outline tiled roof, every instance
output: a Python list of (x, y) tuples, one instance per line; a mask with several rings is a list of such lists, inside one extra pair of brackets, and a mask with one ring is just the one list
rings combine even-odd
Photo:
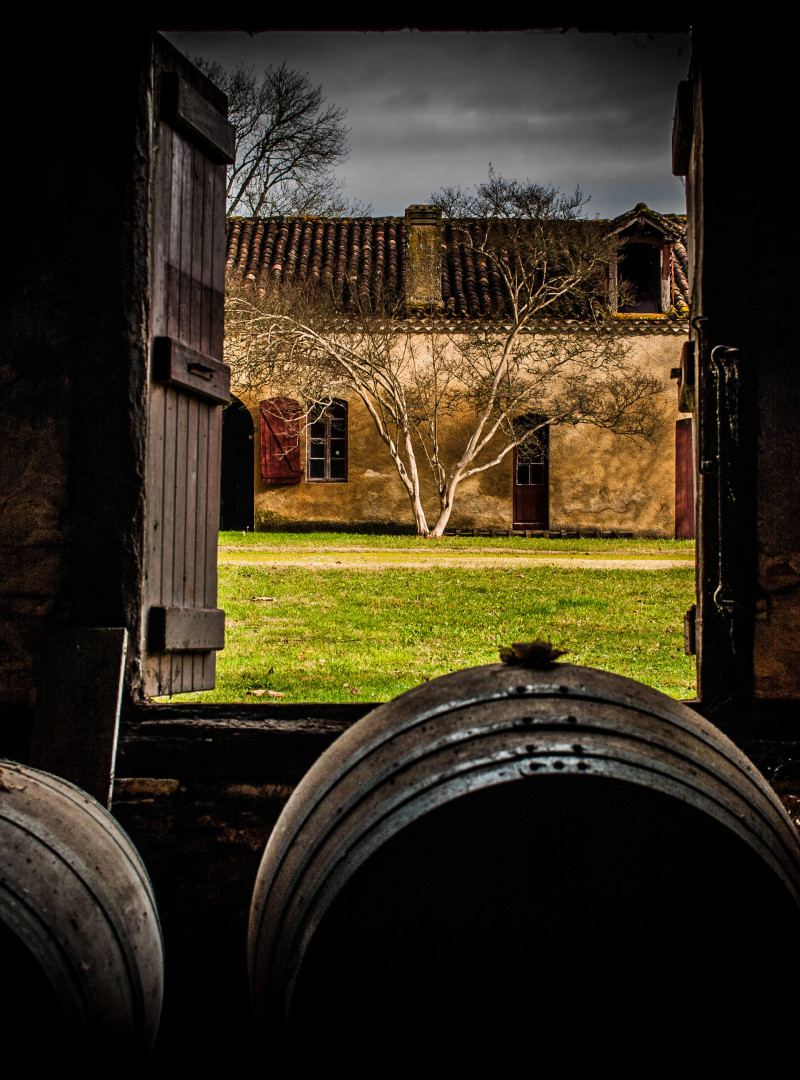
[[(339, 298), (344, 310), (355, 310), (358, 302), (403, 311), (406, 277), (406, 219), (401, 217), (328, 219), (311, 217), (287, 218), (231, 218), (228, 222), (226, 267), (232, 273), (263, 293), (271, 283), (317, 283)], [(463, 231), (444, 221), (442, 225), (442, 298), (444, 314), (454, 319), (463, 316), (501, 318), (509, 313), (500, 277), (490, 262), (463, 244)], [(673, 243), (673, 305), (682, 317), (688, 313), (688, 263), (684, 244), (686, 220), (675, 215), (658, 215), (647, 212)], [(626, 219), (642, 212), (639, 207), (607, 225), (615, 231), (626, 226)]]
[(301, 217), (258, 219), (231, 218), (228, 223), (227, 267), (258, 289), (265, 290), (269, 283), (315, 282), (343, 297), (345, 306), (352, 306), (356, 296), (377, 298), (382, 295), (390, 306), (403, 298), (405, 283), (405, 220), (401, 218), (373, 218), (331, 219)]
[(686, 216), (673, 214), (663, 215), (649, 208), (643, 203), (639, 203), (633, 209), (622, 214), (608, 223), (611, 231), (618, 232), (640, 221), (655, 227), (661, 231), (669, 238), (675, 240), (685, 240), (686, 226)]

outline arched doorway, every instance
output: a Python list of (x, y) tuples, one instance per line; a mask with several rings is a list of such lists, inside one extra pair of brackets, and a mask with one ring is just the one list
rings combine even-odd
[(254, 522), (253, 512), (254, 474), (253, 454), (254, 426), (249, 411), (238, 398), (232, 397), (230, 403), (223, 409), (221, 475), (220, 530), (252, 530)]

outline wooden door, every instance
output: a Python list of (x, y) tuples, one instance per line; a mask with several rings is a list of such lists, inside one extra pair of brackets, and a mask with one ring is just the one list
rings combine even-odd
[(543, 427), (538, 429), (530, 441), (515, 448), (514, 458), (513, 511), (514, 527), (533, 529), (547, 529), (549, 522), (549, 471), (548, 466), (549, 428)]
[(675, 458), (675, 539), (695, 539), (695, 514), (694, 465), (692, 439), (692, 418), (676, 420)]
[(217, 540), (220, 496), (221, 406), (230, 400), (230, 372), (223, 362), (225, 199), (225, 165), (232, 159), (233, 131), (226, 119), (227, 103), (224, 95), (162, 39), (158, 45), (154, 101), (157, 108), (152, 212), (153, 216), (151, 353), (145, 485), (145, 544), (143, 688), (146, 695), (163, 695), (214, 687), (216, 650), (224, 644), (224, 613), (217, 608)]

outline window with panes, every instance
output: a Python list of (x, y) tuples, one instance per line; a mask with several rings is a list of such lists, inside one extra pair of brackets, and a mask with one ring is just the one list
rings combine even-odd
[(532, 431), (531, 435), (515, 449), (515, 483), (519, 486), (541, 485), (547, 482), (547, 458), (549, 438), (549, 428), (542, 425), (543, 418), (533, 415), (527, 415), (515, 420), (515, 433), (520, 434), (526, 431)]
[(321, 416), (310, 423), (308, 427), (308, 450), (306, 480), (316, 482), (343, 482), (347, 480), (347, 402), (336, 400), (327, 407)]

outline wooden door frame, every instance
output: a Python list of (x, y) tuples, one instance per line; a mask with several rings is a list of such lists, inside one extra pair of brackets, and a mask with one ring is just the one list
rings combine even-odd
[(545, 444), (543, 457), (544, 477), (542, 485), (546, 502), (544, 519), (532, 522), (524, 522), (519, 520), (516, 513), (517, 505), (517, 489), (526, 485), (517, 485), (518, 453), (518, 447), (514, 447), (513, 460), (512, 485), (512, 524), (514, 528), (521, 527), (529, 528), (533, 527), (545, 529), (549, 528), (549, 427), (545, 426), (538, 430), (544, 433), (543, 437)]

